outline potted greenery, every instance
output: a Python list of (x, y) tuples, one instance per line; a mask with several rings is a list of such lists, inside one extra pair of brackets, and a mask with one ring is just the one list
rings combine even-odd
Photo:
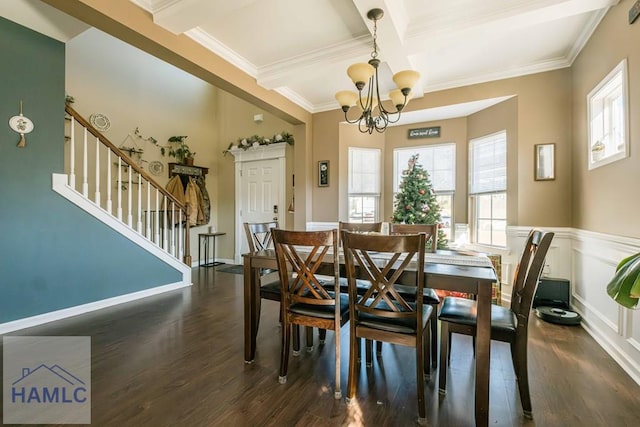
[(188, 136), (172, 136), (167, 140), (172, 144), (168, 152), (169, 156), (175, 157), (179, 162), (188, 165), (193, 165), (194, 157), (196, 153), (191, 151), (188, 145), (184, 142)]
[(640, 300), (640, 253), (635, 254), (623, 259), (618, 265), (614, 276), (609, 283), (607, 287), (607, 294), (619, 304), (627, 308), (634, 309), (640, 309), (638, 303)]

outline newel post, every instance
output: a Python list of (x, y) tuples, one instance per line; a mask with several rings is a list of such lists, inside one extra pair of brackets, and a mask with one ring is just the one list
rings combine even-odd
[(192, 262), (190, 251), (190, 210), (191, 210), (189, 202), (186, 202), (185, 207), (185, 227), (184, 250), (184, 263), (190, 267)]

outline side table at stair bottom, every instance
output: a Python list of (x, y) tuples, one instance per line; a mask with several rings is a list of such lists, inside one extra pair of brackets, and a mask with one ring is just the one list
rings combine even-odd
[[(198, 258), (199, 266), (204, 267), (210, 267), (225, 264), (224, 262), (219, 262), (215, 260), (216, 254), (216, 237), (221, 236), (227, 234), (223, 232), (215, 232), (213, 233), (202, 233), (198, 234), (199, 238), (198, 254)], [(212, 260), (213, 261), (209, 262), (209, 250), (210, 242), (212, 247)], [(202, 263), (201, 256), (201, 249), (204, 244), (204, 263)]]

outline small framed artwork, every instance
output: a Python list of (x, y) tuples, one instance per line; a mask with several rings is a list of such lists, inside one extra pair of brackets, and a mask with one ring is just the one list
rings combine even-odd
[(321, 187), (325, 187), (329, 186), (329, 162), (328, 160), (324, 160), (322, 161), (318, 161), (318, 186)]
[(535, 144), (534, 169), (534, 178), (536, 181), (555, 180), (555, 143), (549, 143), (547, 144)]

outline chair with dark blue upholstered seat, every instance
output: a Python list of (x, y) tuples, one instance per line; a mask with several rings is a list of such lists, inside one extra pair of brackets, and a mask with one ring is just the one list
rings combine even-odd
[[(532, 418), (532, 410), (528, 379), (527, 356), (528, 322), (531, 306), (545, 258), (553, 237), (555, 233), (532, 230), (527, 239), (521, 258), (514, 275), (512, 295), (510, 308), (492, 305), (491, 316), (491, 339), (509, 343), (521, 401), (525, 417)], [(439, 386), (441, 395), (446, 393), (447, 367), (448, 356), (450, 351), (450, 333), (457, 333), (476, 336), (477, 314), (476, 301), (457, 297), (445, 297), (439, 315), (442, 325), (441, 336)]]

